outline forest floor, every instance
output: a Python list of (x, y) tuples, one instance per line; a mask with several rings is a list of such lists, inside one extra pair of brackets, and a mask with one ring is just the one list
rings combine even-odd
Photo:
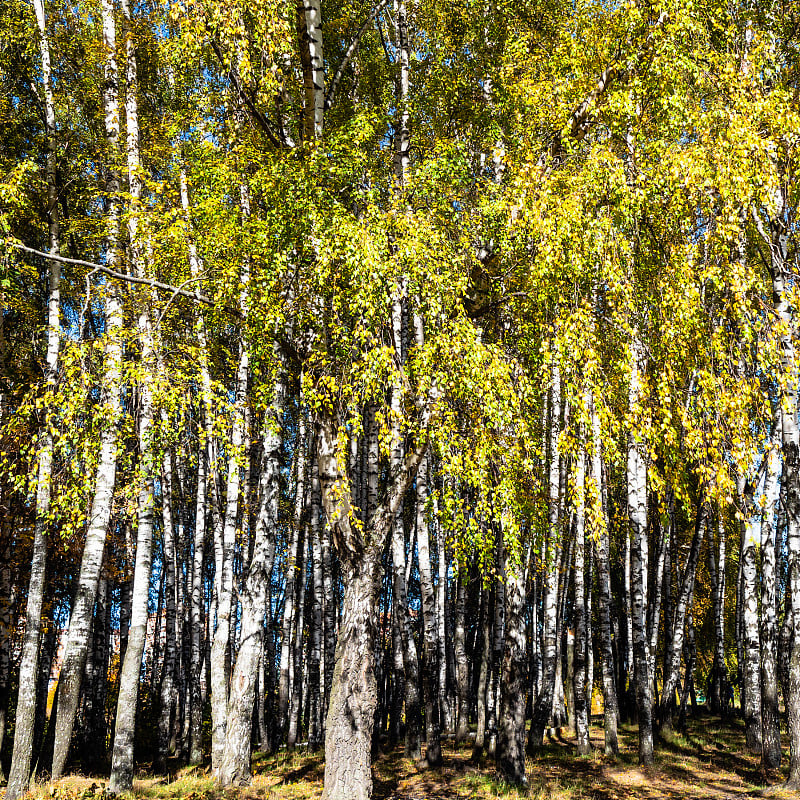
[[(374, 765), (374, 800), (456, 800), (502, 798), (506, 800), (680, 800), (687, 798), (715, 800), (763, 796), (772, 785), (770, 796), (781, 799), (798, 798), (798, 794), (773, 788), (787, 777), (785, 765), (779, 774), (767, 776), (760, 770), (758, 757), (745, 754), (743, 724), (739, 719), (723, 720), (706, 715), (690, 720), (686, 734), (673, 734), (657, 748), (655, 765), (646, 769), (637, 765), (637, 732), (634, 725), (620, 728), (621, 755), (615, 760), (603, 755), (603, 728), (593, 723), (591, 733), (594, 755), (583, 758), (576, 757), (574, 738), (565, 728), (559, 737), (553, 737), (537, 756), (528, 759), (529, 790), (512, 789), (496, 777), (493, 760), (485, 756), (478, 764), (472, 762), (470, 746), (456, 748), (449, 741), (443, 745), (444, 765), (440, 770), (424, 770), (402, 755), (402, 749), (380, 755)], [(133, 794), (140, 800), (310, 800), (321, 796), (324, 766), (321, 754), (299, 750), (254, 758), (254, 778), (250, 787), (221, 791), (205, 770), (184, 768), (169, 777), (137, 776)], [(37, 800), (90, 800), (104, 795), (105, 781), (73, 775), (54, 785), (40, 785), (37, 791)], [(784, 765), (788, 764), (788, 748), (784, 754)]]

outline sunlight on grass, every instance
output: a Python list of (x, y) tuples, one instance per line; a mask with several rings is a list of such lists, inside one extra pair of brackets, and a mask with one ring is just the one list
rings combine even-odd
[[(591, 730), (593, 754), (582, 758), (576, 757), (574, 738), (570, 730), (562, 729), (528, 763), (528, 789), (511, 786), (497, 776), (494, 760), (485, 754), (478, 764), (473, 761), (471, 746), (455, 747), (451, 741), (443, 744), (444, 767), (429, 771), (403, 755), (402, 746), (378, 756), (374, 764), (374, 800), (601, 800), (726, 800), (739, 796), (750, 796), (773, 784), (770, 795), (781, 800), (796, 798), (798, 794), (775, 788), (785, 778), (788, 748), (782, 772), (768, 780), (760, 770), (758, 756), (745, 752), (743, 727), (739, 719), (723, 720), (701, 717), (690, 721), (688, 730), (666, 732), (656, 749), (656, 764), (645, 769), (638, 766), (638, 731), (634, 725), (620, 726), (620, 756), (614, 759), (603, 754), (603, 729), (595, 723)], [(300, 748), (275, 754), (253, 753), (253, 779), (249, 786), (221, 790), (207, 768), (186, 767), (164, 776), (137, 775), (133, 791), (124, 800), (316, 800), (322, 795), (324, 772), (323, 753)], [(32, 786), (31, 800), (108, 800), (106, 778), (72, 775), (54, 784)]]

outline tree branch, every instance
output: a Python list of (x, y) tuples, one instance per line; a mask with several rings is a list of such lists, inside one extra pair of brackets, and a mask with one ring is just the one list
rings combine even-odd
[(245, 92), (236, 69), (232, 66), (230, 68), (226, 67), (225, 60), (217, 42), (212, 34), (210, 38), (211, 45), (222, 67), (226, 70), (233, 85), (249, 112), (251, 117), (266, 134), (272, 143), (278, 147), (287, 147), (288, 143), (280, 138), (274, 131), (269, 121), (263, 113), (258, 109), (250, 96)]
[[(61, 263), (70, 264), (89, 268), (92, 272), (87, 277), (87, 281), (92, 273), (99, 272), (113, 279), (135, 284), (148, 286), (158, 290), (172, 292), (171, 302), (178, 295), (197, 302), (212, 306), (217, 305), (212, 298), (198, 292), (188, 291), (182, 288), (194, 278), (178, 287), (153, 279), (129, 275), (109, 268), (104, 265), (80, 259), (75, 259), (40, 251), (12, 241), (6, 242), (7, 246), (17, 249), (25, 253)], [(237, 317), (242, 317), (242, 312), (224, 305), (224, 310)]]
[(388, 3), (389, 0), (380, 0), (373, 8), (350, 44), (345, 54), (335, 72), (326, 94), (324, 107), (326, 111), (332, 107), (340, 81), (344, 72), (358, 48), (363, 35), (379, 13)]

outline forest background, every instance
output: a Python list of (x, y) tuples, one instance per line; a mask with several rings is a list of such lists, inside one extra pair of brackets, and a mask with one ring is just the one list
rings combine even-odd
[(800, 786), (800, 444), (796, 345), (800, 10), (793, 2), (623, 2), (381, 0), (373, 5), (334, 0), (2, 2), (0, 18), (0, 293), (0, 760), (8, 769), (7, 800), (21, 796), (35, 768), (58, 778), (70, 764), (109, 771), (111, 792), (130, 790), (136, 762), (206, 764), (222, 786), (249, 781), (252, 752), (305, 743), (325, 751), (325, 798), (370, 798), (373, 744), (404, 741), (407, 753), (437, 766), (444, 732), (491, 751), (505, 780), (526, 783), (526, 758), (569, 710), (580, 754), (586, 754), (592, 693), (602, 696), (606, 753), (615, 754), (619, 719), (637, 719), (640, 762), (651, 764), (657, 740), (700, 690), (715, 714), (740, 706), (749, 747), (770, 771), (781, 765), (781, 719), (790, 744), (789, 786)]

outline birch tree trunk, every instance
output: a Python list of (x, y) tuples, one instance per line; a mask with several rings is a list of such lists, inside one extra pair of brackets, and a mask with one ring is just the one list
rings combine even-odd
[[(505, 610), (505, 586), (502, 581), (497, 581), (494, 590), (495, 595), (492, 652), (492, 656), (489, 686), (487, 690), (487, 724), (489, 736), (488, 751), (491, 756), (495, 756), (496, 752), (500, 695), (500, 678), (502, 666), (504, 646)], [(504, 542), (501, 530), (496, 532), (495, 562), (497, 571), (502, 571), (504, 560)]]
[(325, 600), (323, 574), (321, 524), (321, 499), (318, 469), (314, 458), (311, 469), (311, 512), (310, 519), (313, 591), (308, 662), (309, 689), (310, 693), (309, 730), (309, 745), (312, 750), (318, 749), (324, 742), (322, 719), (324, 715), (322, 704), (325, 692), (324, 674), (322, 670), (324, 623), (324, 608)]
[(545, 558), (545, 583), (543, 597), (543, 610), (542, 686), (536, 701), (531, 722), (527, 746), (531, 753), (542, 747), (545, 729), (552, 712), (557, 668), (557, 625), (559, 569), (561, 547), (559, 526), (560, 522), (560, 462), (558, 443), (561, 409), (561, 378), (559, 365), (555, 361), (552, 368), (549, 437), (550, 458), (549, 469), (548, 524)]
[(718, 517), (718, 536), (716, 548), (716, 557), (713, 536), (709, 536), (708, 549), (708, 562), (712, 593), (712, 612), (714, 620), (715, 645), (711, 681), (710, 706), (713, 713), (722, 713), (727, 707), (726, 697), (728, 676), (725, 660), (725, 622), (724, 618), (726, 569), (726, 543), (725, 520), (720, 510)]
[(762, 754), (761, 692), (760, 679), (760, 647), (758, 609), (757, 570), (757, 549), (760, 544), (760, 522), (752, 500), (752, 488), (748, 486), (743, 491), (743, 504), (745, 508), (745, 518), (743, 524), (741, 560), (742, 579), (741, 590), (742, 618), (744, 641), (743, 679), (742, 684), (746, 742), (748, 750), (753, 753)]
[(442, 763), (437, 679), (438, 675), (438, 645), (436, 631), (436, 603), (431, 568), (429, 533), (427, 514), (428, 488), (428, 459), (424, 458), (419, 468), (416, 480), (416, 517), (418, 552), (424, 638), (424, 648), (425, 668), (423, 678), (423, 686), (425, 705), (425, 723), (426, 743), (425, 762), (428, 767), (437, 767)]
[(167, 450), (164, 455), (162, 465), (162, 502), (163, 540), (162, 561), (164, 573), (165, 636), (164, 657), (161, 676), (160, 695), (160, 711), (158, 723), (158, 764), (161, 769), (165, 769), (171, 748), (171, 736), (176, 700), (176, 681), (178, 633), (176, 594), (177, 558), (173, 512), (173, 476), (171, 451)]
[(584, 439), (581, 434), (575, 468), (575, 528), (576, 532), (574, 566), (574, 614), (575, 636), (573, 670), (574, 712), (578, 755), (588, 755), (591, 751), (589, 736), (589, 712), (587, 708), (586, 679), (587, 644), (586, 589), (584, 580), (586, 543), (585, 530), (585, 465), (586, 459)]
[(593, 590), (595, 566), (594, 552), (590, 543), (586, 551), (586, 576), (585, 580), (586, 604), (586, 680), (587, 712), (590, 722), (594, 685), (594, 653), (593, 630)]
[[(667, 552), (669, 547), (669, 532), (665, 536), (661, 522), (660, 503), (654, 497), (654, 536), (656, 548), (656, 562), (653, 574), (653, 579), (650, 583), (650, 595), (647, 606), (647, 623), (648, 649), (650, 661), (649, 672), (653, 681), (653, 695), (655, 704), (659, 703), (656, 681), (656, 663), (657, 649), (660, 629), (663, 580)], [(670, 491), (668, 488), (666, 502), (668, 508), (671, 502)], [(665, 618), (664, 624), (668, 624)]]
[(491, 670), (492, 644), (491, 640), (493, 599), (494, 592), (483, 586), (481, 591), (480, 636), (481, 647), (477, 689), (477, 724), (475, 740), (472, 757), (473, 761), (479, 760), (485, 748), (487, 708), (487, 692)]
[(525, 748), (525, 725), (527, 670), (525, 626), (525, 572), (522, 566), (510, 558), (507, 547), (500, 545), (502, 559), (500, 567), (505, 583), (504, 645), (501, 669), (498, 737), (497, 742), (497, 760), (498, 770), (503, 779), (515, 785), (527, 786)]
[[(333, 562), (331, 547), (331, 530), (326, 518), (322, 534), (321, 549), (322, 557), (324, 600), (324, 668), (323, 672), (324, 690), (322, 714), (323, 734), (325, 730), (326, 719), (333, 674), (337, 628), (337, 605), (334, 585)], [(314, 476), (319, 483), (319, 470), (315, 458), (314, 463)], [(321, 486), (318, 486), (320, 497), (321, 503)]]
[[(139, 404), (140, 408), (138, 429), (141, 483), (138, 495), (136, 548), (130, 616), (130, 627), (120, 673), (109, 791), (114, 794), (132, 790), (134, 763), (134, 740), (139, 683), (147, 629), (154, 518), (154, 476), (155, 460), (153, 450), (152, 429), (154, 417), (153, 402), (153, 380), (156, 364), (148, 304), (144, 303), (138, 319), (138, 327), (143, 368)], [(126, 147), (129, 189), (132, 207), (128, 220), (128, 230), (132, 264), (137, 274), (143, 276), (139, 246), (138, 217), (141, 192), (137, 93), (138, 89), (136, 50), (129, 0), (122, 0), (126, 54)]]
[(611, 583), (609, 559), (609, 541), (608, 526), (603, 501), (603, 479), (601, 422), (593, 396), (591, 402), (592, 449), (591, 472), (593, 486), (592, 496), (594, 501), (592, 511), (598, 530), (598, 537), (595, 544), (598, 581), (598, 602), (599, 632), (604, 708), (604, 743), (606, 755), (616, 755), (619, 751), (617, 727), (618, 710), (612, 638), (611, 611)]
[(377, 698), (375, 667), (376, 602), (380, 582), (381, 556), (404, 495), (413, 480), (426, 449), (425, 445), (411, 451), (387, 488), (385, 501), (378, 507), (365, 532), (366, 537), (350, 525), (350, 511), (346, 475), (342, 474), (337, 450), (338, 422), (331, 416), (319, 416), (316, 422), (316, 446), (323, 503), (328, 521), (333, 531), (342, 570), (344, 598), (326, 726), (324, 800), (370, 800), (372, 793), (371, 757), (372, 736)]
[(204, 608), (203, 577), (207, 505), (207, 475), (205, 449), (201, 444), (198, 450), (197, 486), (195, 502), (195, 518), (190, 600), (191, 632), (190, 677), (190, 730), (189, 765), (196, 765), (202, 763), (202, 720), (204, 700), (202, 690), (203, 651), (204, 635)]
[[(687, 616), (686, 628), (687, 626), (686, 641), (684, 649), (685, 672), (681, 696), (680, 711), (678, 725), (680, 731), (686, 731), (687, 703), (690, 696), (693, 709), (693, 715), (696, 708), (696, 699), (694, 685), (694, 672), (697, 656), (695, 632), (693, 616), (690, 612)], [(689, 603), (691, 605), (692, 597)]]
[(97, 770), (105, 761), (107, 753), (107, 729), (105, 712), (108, 683), (108, 672), (110, 645), (110, 605), (108, 593), (108, 579), (104, 574), (99, 581), (90, 649), (93, 659), (93, 667), (90, 681), (85, 678), (84, 699), (86, 711), (84, 736), (87, 748), (81, 758), (82, 764), (91, 769)]
[(455, 738), (456, 743), (463, 743), (467, 738), (469, 731), (469, 668), (466, 650), (466, 600), (465, 573), (467, 568), (463, 565), (459, 565), (456, 593), (454, 644), (456, 668), (457, 708), (457, 718)]
[[(446, 540), (441, 524), (437, 524), (438, 577), (436, 591), (437, 638), (438, 650), (438, 686), (440, 717), (440, 729), (451, 733), (454, 729), (453, 716), (448, 693), (447, 600), (447, 563)], [(434, 495), (434, 520), (440, 520), (437, 499)]]
[(789, 667), (789, 695), (786, 699), (790, 745), (790, 759), (788, 785), (796, 789), (800, 788), (800, 644), (800, 537), (800, 432), (797, 397), (798, 375), (795, 350), (795, 321), (786, 284), (790, 243), (788, 181), (785, 177), (775, 195), (775, 213), (769, 221), (769, 232), (759, 229), (769, 248), (774, 307), (779, 327), (782, 375), (781, 391), (782, 445), (784, 465), (783, 478), (787, 525), (787, 552), (789, 568), (787, 590), (791, 594), (793, 647)]
[(227, 708), (225, 746), (219, 770), (219, 781), (222, 786), (249, 784), (251, 777), (251, 745), (252, 719), (259, 662), (263, 651), (264, 619), (267, 612), (268, 586), (273, 566), (276, 534), (279, 518), (281, 451), (283, 415), (286, 401), (286, 372), (281, 368), (275, 383), (273, 399), (264, 421), (262, 459), (259, 481), (259, 509), (254, 530), (252, 554), (240, 594), (242, 606), (240, 645), (232, 678)]
[(294, 618), (294, 630), (292, 646), (292, 685), (287, 736), (287, 748), (292, 749), (299, 743), (301, 732), (301, 720), (303, 705), (303, 689), (305, 681), (303, 662), (305, 609), (306, 577), (305, 514), (303, 509), (300, 514), (300, 541), (298, 550), (297, 569), (297, 600)]
[(781, 425), (778, 420), (772, 445), (765, 455), (767, 466), (764, 490), (765, 498), (761, 528), (761, 609), (760, 632), (761, 662), (762, 746), (761, 762), (764, 770), (776, 770), (781, 764), (781, 747), (777, 668), (777, 631), (776, 518), (776, 509), (779, 498), (780, 446)]
[[(38, 457), (35, 516), (31, 565), (20, 668), (20, 675), (36, 676), (38, 671), (42, 611), (45, 582), (47, 547), (47, 519), (50, 507), (53, 452), (53, 440), (46, 419)], [(45, 110), (47, 154), (46, 159), (47, 211), (50, 253), (58, 256), (60, 248), (60, 226), (56, 179), (57, 151), (55, 108), (52, 86), (49, 37), (47, 33), (44, 0), (34, 0), (34, 9), (38, 25)], [(16, 800), (26, 791), (30, 774), (36, 715), (37, 698), (36, 694), (37, 682), (33, 680), (19, 680), (16, 709), (14, 742), (6, 794), (8, 800)], [(48, 279), (48, 307), (46, 357), (46, 380), (48, 387), (53, 387), (56, 379), (60, 339), (60, 264), (50, 260)]]
[[(227, 709), (230, 681), (230, 665), (232, 657), (231, 627), (232, 623), (234, 579), (233, 566), (241, 483), (239, 462), (246, 437), (246, 411), (249, 374), (249, 356), (246, 344), (242, 339), (239, 344), (239, 355), (236, 380), (235, 399), (226, 485), (224, 523), (222, 532), (220, 568), (215, 577), (217, 600), (217, 623), (211, 647), (212, 762), (212, 770), (219, 777), (226, 746)], [(244, 314), (247, 307), (247, 289), (249, 281), (249, 267), (246, 258), (242, 267), (240, 304)], [(249, 204), (246, 189), (242, 186), (241, 203), (244, 218), (249, 217)]]
[[(670, 650), (665, 660), (666, 669), (659, 713), (661, 730), (665, 730), (671, 728), (671, 703), (680, 678), (681, 655), (684, 647), (684, 632), (687, 615), (690, 611), (690, 604), (693, 593), (700, 552), (707, 524), (707, 511), (701, 498), (698, 505), (696, 525), (676, 604), (672, 633)], [(665, 625), (670, 624), (670, 620), (665, 620)]]
[(629, 721), (634, 717), (635, 693), (633, 638), (633, 615), (631, 581), (631, 570), (632, 556), (631, 543), (632, 539), (631, 532), (627, 531), (625, 535), (623, 599), (624, 603), (625, 634), (624, 638), (625, 656), (623, 664), (625, 669), (621, 669), (620, 686), (623, 696), (624, 718)]
[(278, 721), (281, 731), (279, 740), (283, 739), (284, 734), (288, 729), (288, 720), (291, 691), (290, 670), (290, 661), (293, 653), (292, 646), (294, 623), (296, 611), (297, 579), (298, 575), (297, 564), (300, 554), (302, 535), (302, 519), (305, 490), (306, 452), (307, 445), (305, 420), (302, 414), (298, 422), (298, 430), (295, 448), (295, 474), (296, 490), (294, 519), (290, 534), (287, 557), (282, 626), (281, 652), (279, 670), (278, 704), (277, 709)]
[[(12, 551), (15, 538), (11, 531), (11, 527), (4, 519), (0, 524), (0, 536), (3, 540), (3, 544), (0, 548), (0, 752), (2, 752), (7, 722), (11, 660), (10, 655), (12, 631), (16, 626), (11, 622), (15, 617), (16, 594), (12, 579)], [(2, 765), (0, 765), (0, 781), (5, 784), (6, 780)]]
[[(650, 659), (645, 617), (645, 605), (647, 598), (648, 553), (647, 548), (647, 475), (644, 442), (632, 431), (629, 435), (626, 472), (628, 513), (631, 526), (631, 594), (634, 673), (639, 731), (639, 762), (646, 766), (653, 763), (652, 699), (652, 677), (650, 673)], [(640, 370), (641, 346), (635, 336), (631, 348), (631, 374), (629, 394), (629, 407), (632, 413), (636, 412), (642, 400), (642, 390)]]
[(304, 46), (300, 47), (303, 70), (305, 95), (304, 124), (304, 139), (309, 142), (314, 142), (321, 138), (323, 130), (325, 95), (325, 84), (323, 50), (321, 0), (298, 0), (298, 14), (300, 34)]
[[(56, 718), (52, 778), (57, 781), (64, 771), (77, 710), (82, 676), (86, 659), (91, 621), (96, 597), (116, 478), (118, 425), (121, 413), (120, 374), (122, 357), (121, 332), (122, 324), (121, 303), (115, 287), (109, 283), (105, 309), (104, 390), (103, 414), (104, 418), (95, 483), (95, 488), (78, 581), (78, 589), (69, 624), (58, 691), (58, 712)], [(113, 4), (112, 0), (101, 0), (102, 33), (105, 56), (103, 99), (106, 138), (110, 163), (116, 164), (119, 147), (118, 69), (116, 59), (116, 35)], [(107, 170), (106, 186), (108, 218), (106, 264), (113, 269), (118, 268), (119, 212), (120, 177), (111, 165)]]
[[(405, 707), (405, 756), (415, 759), (421, 758), (421, 713), (418, 656), (408, 604), (405, 522), (402, 505), (398, 505), (397, 512), (392, 524), (392, 583), (393, 611), (398, 629), (401, 652), (399, 661), (402, 666), (402, 678)], [(392, 306), (392, 327), (395, 354), (402, 365), (405, 357), (404, 347), (405, 333), (403, 306), (403, 286)], [(395, 430), (390, 462), (391, 470), (396, 473), (402, 466), (404, 457), (403, 444), (399, 430)], [(402, 414), (402, 387), (396, 384), (392, 389), (392, 410), (398, 421)], [(404, 180), (404, 172), (396, 157), (395, 164), (399, 181)], [(413, 547), (407, 560), (412, 561)]]

